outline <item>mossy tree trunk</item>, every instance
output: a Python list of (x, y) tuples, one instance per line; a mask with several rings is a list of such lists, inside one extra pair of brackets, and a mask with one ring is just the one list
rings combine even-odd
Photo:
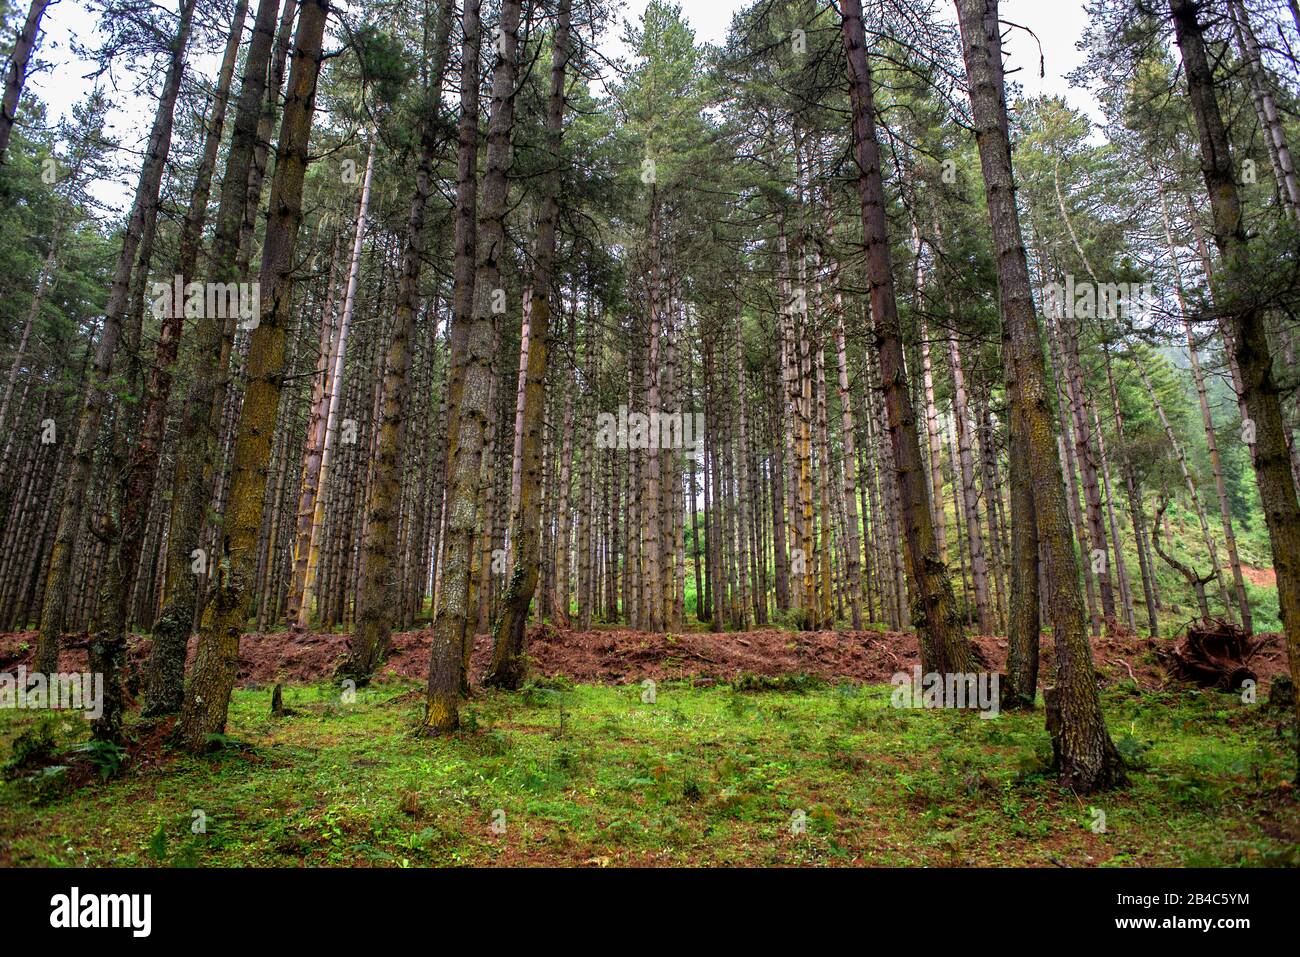
[(281, 126), (260, 272), (261, 316), (250, 340), (247, 373), (248, 382), (235, 439), (229, 502), (222, 531), (225, 550), (201, 622), (198, 652), (181, 713), (178, 736), (181, 746), (194, 753), (206, 749), (211, 735), (223, 732), (238, 665), (239, 643), (253, 595), (260, 529), (272, 435), (283, 384), (286, 348), (286, 330), (291, 311), (297, 242), (303, 214), (302, 198), (325, 26), (330, 13), (330, 0), (302, 0)]
[[(225, 373), (219, 362), (222, 349), (222, 323), (213, 317), (198, 322), (194, 330), (193, 365), (185, 372), (189, 383), (183, 401), (168, 523), (168, 548), (162, 607), (154, 623), (149, 661), (145, 667), (144, 714), (157, 715), (177, 712), (183, 702), (186, 650), (194, 621), (199, 581), (197, 568), (207, 571), (205, 556), (197, 555), (209, 490), (207, 476), (217, 440), (211, 413), (218, 380)], [(208, 275), (215, 281), (225, 282), (237, 278), (235, 266), (258, 130), (280, 0), (261, 0), (255, 17), (223, 177), (211, 248), (212, 266)]]
[[(476, 513), (484, 442), (489, 423), (495, 307), (506, 295), (501, 285), (502, 260), (505, 254), (505, 219), (508, 201), (508, 176), (514, 120), (521, 0), (504, 0), (501, 10), (489, 116), (487, 158), (483, 182), (480, 229), (477, 242), (471, 315), (465, 316), (458, 311), (453, 320), (452, 339), (453, 379), (449, 417), (455, 434), (448, 447), (447, 527), (443, 552), (442, 586), (433, 627), (430, 668), (423, 727), (427, 733), (448, 733), (459, 727), (458, 698), (461, 691), (470, 611), (472, 559), (477, 529)], [(464, 342), (463, 370), (459, 372), (460, 386), (456, 386), (456, 338)]]
[[(1061, 782), (1083, 794), (1124, 783), (1122, 761), (1105, 726), (1085, 624), (1079, 575), (1049, 404), (1047, 374), (1017, 209), (1004, 90), (1000, 30), (996, 0), (956, 0), (976, 133), (998, 265), (1000, 309), (1005, 328), (1004, 343), (1008, 349), (1008, 389), (1024, 443), (1012, 451), (1012, 489), (1029, 474), (1034, 514), (1047, 585), (1047, 610), (1056, 650), (1056, 686), (1044, 693)], [(1027, 542), (1022, 538), (1015, 542), (1023, 549)]]

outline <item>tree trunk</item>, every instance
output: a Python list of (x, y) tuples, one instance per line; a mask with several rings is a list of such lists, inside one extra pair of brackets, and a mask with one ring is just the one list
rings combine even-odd
[(1196, 596), (1201, 621), (1208, 623), (1210, 619), (1210, 614), (1205, 585), (1215, 577), (1214, 570), (1203, 576), (1199, 575), (1190, 567), (1179, 561), (1161, 547), (1159, 529), (1165, 522), (1165, 512), (1169, 499), (1162, 495), (1157, 508), (1155, 526), (1152, 536), (1152, 543), (1157, 554), (1183, 577)]
[[(147, 400), (139, 439), (128, 466), (129, 486), (125, 491), (120, 546), (123, 570), (134, 568), (139, 559), (147, 517), (146, 512), (154, 492), (175, 365), (183, 329), (184, 304), (173, 300), (163, 319), (154, 362), (146, 388)], [(247, 10), (247, 0), (239, 0), (235, 9), (211, 107), (202, 156), (193, 187), (188, 214), (182, 226), (175, 271), (183, 287), (195, 275), (209, 201), (212, 179), (221, 139), (229, 93)], [(168, 677), (167, 669), (147, 668), (143, 712), (147, 716), (174, 711), (180, 704), (180, 684), (175, 675)], [(122, 604), (121, 617), (125, 618), (126, 593), (115, 599)], [(166, 662), (174, 667), (174, 653)], [(125, 588), (125, 579), (120, 579), (118, 587)]]
[(1140, 491), (1132, 463), (1132, 454), (1129, 449), (1125, 433), (1124, 420), (1114, 376), (1110, 351), (1104, 347), (1106, 371), (1114, 418), (1116, 433), (1120, 445), (1121, 463), (1129, 503), (1130, 519), (1134, 534), (1141, 575), (1150, 633), (1153, 637), (1158, 635), (1158, 605), (1155, 589), (1154, 569), (1148, 550), (1145, 515)]
[(932, 355), (929, 326), (924, 314), (923, 290), (925, 282), (925, 273), (920, 235), (917, 225), (913, 223), (912, 228), (915, 257), (914, 280), (915, 284), (916, 310), (920, 320), (920, 345), (926, 413), (929, 459), (929, 473), (931, 482), (935, 532), (940, 557), (947, 561), (947, 545), (945, 513), (943, 504), (940, 425), (939, 414), (935, 398)]
[(1260, 46), (1249, 19), (1246, 5), (1239, 0), (1228, 0), (1228, 9), (1240, 53), (1246, 65), (1252, 97), (1269, 151), (1281, 199), (1291, 218), (1300, 224), (1300, 183), (1276, 104), (1270, 82), (1262, 60)]
[(25, 22), (18, 35), (7, 67), (3, 100), (0, 104), (0, 163), (4, 160), (16, 115), (30, 60), (39, 33), (41, 21), (50, 0), (32, 0)]
[[(218, 439), (212, 409), (224, 369), (220, 362), (223, 335), (222, 322), (211, 319), (197, 323), (194, 333), (194, 366), (189, 370), (173, 476), (171, 509), (168, 521), (168, 549), (163, 604), (153, 628), (150, 658), (145, 670), (145, 712), (163, 714), (178, 711), (182, 704), (186, 649), (195, 616), (200, 574), (208, 573), (207, 556), (198, 550), (210, 488), (207, 478)], [(221, 282), (242, 278), (237, 275), (238, 242), (248, 195), (247, 186), (256, 148), (258, 123), (266, 90), (274, 28), (280, 0), (261, 0), (255, 19), (225, 167), (212, 244), (210, 279)]]
[[(594, 441), (586, 435), (580, 469), (578, 505), (577, 554), (577, 610), (580, 630), (589, 631), (596, 606), (598, 566), (593, 560), (593, 553), (600, 532), (594, 490), (596, 454)], [(586, 328), (583, 387), (581, 392), (585, 421), (594, 421), (597, 408), (597, 386), (596, 382), (600, 344), (599, 324), (590, 320)], [(692, 467), (692, 514), (694, 514), (694, 472)], [(698, 589), (698, 569), (697, 565), (697, 593)], [(589, 310), (588, 319), (593, 319)]]
[[(426, 206), (433, 188), (432, 169), (438, 140), (436, 114), (440, 101), (454, 9), (453, 0), (442, 0), (435, 29), (429, 111), (422, 119), (420, 156), (415, 174), (414, 192), (408, 212), (405, 245), (393, 321), (394, 329), (383, 360), (382, 401), (371, 484), (366, 507), (367, 521), (363, 549), (366, 570), (349, 657), (340, 672), (363, 684), (368, 681), (387, 653), (394, 612), (400, 606), (394, 562), (397, 542), (400, 501), (399, 469), (405, 445), (411, 353), (419, 307), (419, 281), (424, 259)], [(368, 198), (369, 162), (363, 196)]]
[(994, 631), (990, 610), (988, 567), (979, 517), (979, 501), (973, 452), (973, 440), (968, 398), (960, 350), (955, 333), (948, 336), (948, 351), (954, 389), (953, 405), (958, 445), (958, 462), (965, 513), (978, 627), (981, 635), (991, 635)]
[(1124, 782), (1122, 760), (1105, 727), (1083, 615), (1076, 556), (1072, 545), (1062, 474), (1058, 468), (1049, 406), (1047, 376), (1014, 194), (1014, 183), (1004, 89), (1000, 30), (996, 0), (956, 0), (977, 140), (998, 264), (1000, 309), (1009, 342), (1008, 385), (1013, 414), (1025, 436), (1024, 454), (1013, 455), (1013, 489), (1024, 473), (1014, 466), (1028, 466), (1032, 476), (1033, 509), (1045, 562), (1049, 611), (1056, 650), (1057, 685), (1046, 694), (1048, 721), (1061, 781), (1083, 794)]
[(1198, 520), (1202, 537), (1210, 559), (1212, 580), (1217, 579), (1221, 599), (1226, 613), (1231, 616), (1232, 610), (1231, 597), (1223, 576), (1214, 537), (1211, 532), (1195, 480), (1189, 469), (1184, 451), (1175, 434), (1157, 394), (1140, 359), (1136, 364), (1141, 378), (1146, 388), (1163, 429), (1177, 460)]
[(307, 545), (306, 570), (301, 598), (295, 619), (289, 624), (304, 630), (309, 623), (313, 605), (317, 604), (320, 556), (324, 523), (325, 491), (330, 484), (331, 468), (338, 443), (340, 402), (349, 335), (354, 311), (361, 266), (363, 243), (370, 202), (374, 157), (373, 143), (369, 150), (363, 179), (337, 345), (333, 359), (334, 367), (330, 377), (331, 387), (325, 423), (324, 441), (321, 454), (314, 508)]
[(334, 387), (332, 381), (338, 352), (341, 347), (340, 329), (335, 308), (339, 241), (337, 236), (326, 275), (326, 289), (319, 328), (317, 362), (302, 454), (301, 479), (297, 508), (290, 576), (286, 601), (285, 620), (296, 627), (306, 582), (307, 568), (317, 496), (320, 489), (320, 470), (326, 434), (328, 410)]
[[(866, 597), (864, 584), (865, 578), (861, 569), (860, 520), (857, 498), (857, 485), (855, 431), (848, 367), (845, 331), (841, 307), (837, 308), (835, 337), (836, 341), (839, 393), (841, 408), (841, 441), (846, 519), (846, 575), (848, 580), (852, 628), (859, 631), (863, 626), (863, 604)], [(835, 295), (838, 307), (840, 294), (837, 288)]]
[(204, 611), (193, 675), (187, 686), (178, 729), (180, 744), (192, 753), (206, 749), (211, 735), (224, 732), (231, 691), (236, 677), (240, 637), (246, 623), (257, 554), (257, 535), (261, 522), (271, 438), (283, 382), (286, 328), (290, 316), (298, 234), (303, 215), (302, 196), (325, 26), (330, 12), (329, 0), (302, 0), (281, 126), (259, 280), (262, 293), (261, 316), (250, 343), (247, 388), (235, 440), (230, 498), (223, 531), (227, 545), (217, 582)]
[[(1217, 308), (1226, 314), (1242, 379), (1242, 393), (1255, 433), (1255, 463), (1256, 479), (1269, 533), (1292, 680), (1300, 686), (1300, 515), (1280, 399), (1272, 370), (1272, 360), (1261, 306), (1236, 286), (1248, 272), (1249, 252), (1228, 138), (1223, 124), (1198, 15), (1198, 4), (1191, 0), (1170, 0), (1170, 9), (1187, 79), (1188, 94), (1197, 125), (1204, 177), (1213, 215), (1215, 241), (1221, 255), (1221, 269), (1210, 277)], [(1300, 780), (1300, 736), (1297, 740), (1297, 776)], [(1296, 698), (1296, 721), (1300, 728), (1300, 695)]]
[(186, 0), (180, 11), (178, 29), (171, 46), (169, 67), (163, 84), (131, 210), (114, 274), (95, 359), (82, 401), (75, 436), (75, 443), (46, 580), (35, 670), (49, 674), (56, 672), (71, 574), (72, 549), (81, 521), (104, 409), (109, 404), (114, 360), (122, 333), (137, 251), (147, 224), (157, 215), (161, 183), (170, 149), (176, 102), (180, 91), (186, 53), (196, 0)]
[(1156, 176), (1166, 242), (1174, 272), (1176, 293), (1188, 347), (1189, 360), (1196, 389), (1219, 506), (1227, 558), (1233, 575), (1235, 595), (1242, 626), (1247, 632), (1253, 632), (1253, 623), (1236, 541), (1235, 531), (1205, 381), (1200, 362), (1198, 346), (1187, 306), (1181, 268), (1177, 256), (1163, 182)]
[[(489, 426), (494, 303), (505, 296), (499, 285), (505, 246), (504, 222), (508, 199), (508, 170), (514, 119), (520, 0), (503, 0), (489, 120), (487, 162), (483, 184), (482, 220), (477, 245), (472, 314), (466, 318), (458, 313), (453, 320), (453, 344), (457, 333), (455, 323), (465, 327), (459, 334), (466, 345), (460, 397), (451, 391), (455, 439), (449, 446), (448, 520), (443, 555), (443, 587), (433, 627), (431, 662), (423, 727), (429, 733), (448, 733), (459, 727), (458, 702), (462, 673), (469, 611), (471, 560), (476, 531), (475, 512), (485, 433)], [(477, 8), (473, 12), (472, 34), (478, 36)], [(471, 16), (467, 3), (466, 27)]]
[(495, 628), (492, 664), (484, 680), (486, 685), (518, 690), (526, 674), (526, 624), (528, 609), (538, 582), (540, 554), (539, 525), (541, 510), (540, 473), (546, 393), (545, 384), (551, 341), (552, 264), (555, 252), (562, 156), (560, 152), (563, 123), (565, 71), (568, 59), (570, 0), (559, 0), (545, 129), (549, 161), (542, 185), (542, 204), (538, 222), (532, 279), (532, 308), (529, 349), (523, 408), (522, 475), (515, 525), (516, 558), (513, 572)]
[(875, 109), (866, 52), (860, 0), (843, 0), (842, 27), (847, 58), (853, 113), (853, 138), (861, 204), (875, 346), (880, 359), (883, 394), (905, 533), (909, 581), (913, 596), (913, 620), (921, 631), (922, 667), (925, 672), (973, 673), (973, 657), (958, 624), (948, 571), (938, 551), (933, 528), (930, 492), (925, 477), (914, 413), (905, 375), (901, 331), (894, 292), (879, 153), (875, 135)]

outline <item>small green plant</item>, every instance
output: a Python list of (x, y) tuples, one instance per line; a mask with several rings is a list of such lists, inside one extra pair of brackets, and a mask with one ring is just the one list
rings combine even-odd
[(521, 691), (521, 698), (528, 707), (547, 707), (559, 701), (559, 692), (551, 687), (546, 687), (534, 682), (528, 682)]
[(70, 748), (69, 753), (84, 755), (97, 770), (101, 780), (107, 780), (120, 772), (126, 760), (127, 753), (125, 748), (113, 742), (95, 739)]
[(12, 779), (50, 764), (54, 759), (56, 744), (55, 736), (57, 723), (55, 719), (45, 716), (33, 726), (20, 733), (13, 742), (11, 759), (3, 766), (5, 779)]
[(551, 737), (556, 740), (561, 740), (567, 737), (568, 729), (568, 713), (565, 708), (562, 700), (559, 706), (559, 724), (551, 733)]
[(1150, 745), (1140, 741), (1130, 730), (1126, 729), (1116, 738), (1116, 746), (1126, 765), (1133, 769), (1144, 769), (1147, 765), (1147, 754)]
[(796, 694), (804, 694), (823, 688), (827, 682), (817, 676), (801, 673), (773, 676), (744, 673), (735, 678), (732, 683), (733, 690), (741, 692), (752, 691), (775, 691)]
[(557, 752), (554, 759), (554, 764), (557, 769), (567, 773), (571, 773), (577, 770), (580, 760), (576, 752), (566, 747)]
[(162, 862), (166, 859), (167, 845), (167, 839), (164, 826), (160, 824), (154, 833), (150, 837), (147, 847), (149, 854), (155, 861)]
[(204, 739), (209, 751), (241, 751), (250, 752), (255, 750), (254, 746), (238, 740), (220, 732), (214, 732), (206, 735)]
[(572, 679), (564, 675), (556, 675), (552, 676), (538, 676), (529, 683), (535, 688), (559, 692), (568, 692), (573, 690), (574, 686)]

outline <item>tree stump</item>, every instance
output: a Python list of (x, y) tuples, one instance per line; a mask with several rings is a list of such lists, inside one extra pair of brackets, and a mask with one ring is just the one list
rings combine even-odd
[(273, 717), (287, 717), (292, 716), (298, 713), (296, 709), (285, 707), (282, 700), (282, 683), (276, 683), (273, 689), (271, 704), (271, 713)]
[(1249, 664), (1259, 646), (1259, 642), (1241, 628), (1220, 619), (1209, 619), (1192, 624), (1185, 636), (1177, 641), (1171, 649), (1161, 653), (1165, 666), (1171, 677), (1177, 680), (1191, 682), (1203, 688), (1214, 688), (1225, 691), (1239, 689), (1246, 680), (1257, 680), (1257, 675)]

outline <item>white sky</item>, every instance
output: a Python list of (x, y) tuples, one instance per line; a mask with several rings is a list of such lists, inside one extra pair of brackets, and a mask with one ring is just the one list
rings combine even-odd
[[(1012, 30), (1006, 41), (1007, 69), (1020, 85), (1026, 95), (1051, 94), (1063, 96), (1071, 105), (1088, 113), (1095, 121), (1101, 118), (1095, 101), (1087, 91), (1071, 88), (1064, 76), (1080, 64), (1081, 55), (1074, 45), (1087, 24), (1082, 0), (1002, 0), (1001, 18), (1028, 27), (1039, 37), (1045, 57), (1046, 77), (1038, 78), (1038, 45), (1024, 30)], [(83, 76), (90, 68), (73, 56), (69, 43), (74, 37), (87, 46), (96, 45), (95, 16), (78, 0), (62, 0), (47, 9), (39, 57), (53, 67), (30, 78), (29, 86), (47, 105), (51, 122), (67, 113), (90, 92), (93, 83)], [(749, 0), (679, 0), (700, 41), (722, 43), (734, 14)], [(151, 105), (123, 90), (109, 93), (119, 105), (110, 117), (110, 132), (132, 147), (146, 136)], [(104, 183), (95, 193), (105, 202), (122, 208), (129, 199), (131, 187), (126, 183)], [(606, 54), (613, 56), (623, 52), (620, 41), (621, 27), (614, 27), (606, 35)], [(626, 0), (621, 17), (638, 20), (649, 0)], [(217, 54), (200, 60), (198, 68), (215, 73)], [(952, 16), (952, 8), (941, 2), (939, 10)], [(362, 6), (363, 0), (352, 0), (352, 7)]]
[[(1005, 41), (1005, 53), (1008, 71), (1024, 67), (1009, 77), (1022, 85), (1024, 94), (1030, 96), (1045, 94), (1063, 96), (1075, 108), (1088, 112), (1096, 122), (1102, 118), (1096, 103), (1087, 91), (1071, 88), (1064, 76), (1082, 63), (1082, 56), (1074, 44), (1083, 34), (1088, 22), (1082, 0), (1001, 0), (999, 18), (1031, 29), (1041, 41), (1044, 58), (1045, 77), (1039, 78), (1039, 48), (1034, 39), (1023, 30), (1011, 30)], [(752, 0), (677, 0), (695, 30), (698, 41), (723, 42), (734, 14)], [(622, 16), (631, 19), (639, 18), (650, 0), (627, 0)], [(951, 3), (939, 2), (938, 12), (955, 24), (955, 10)]]

